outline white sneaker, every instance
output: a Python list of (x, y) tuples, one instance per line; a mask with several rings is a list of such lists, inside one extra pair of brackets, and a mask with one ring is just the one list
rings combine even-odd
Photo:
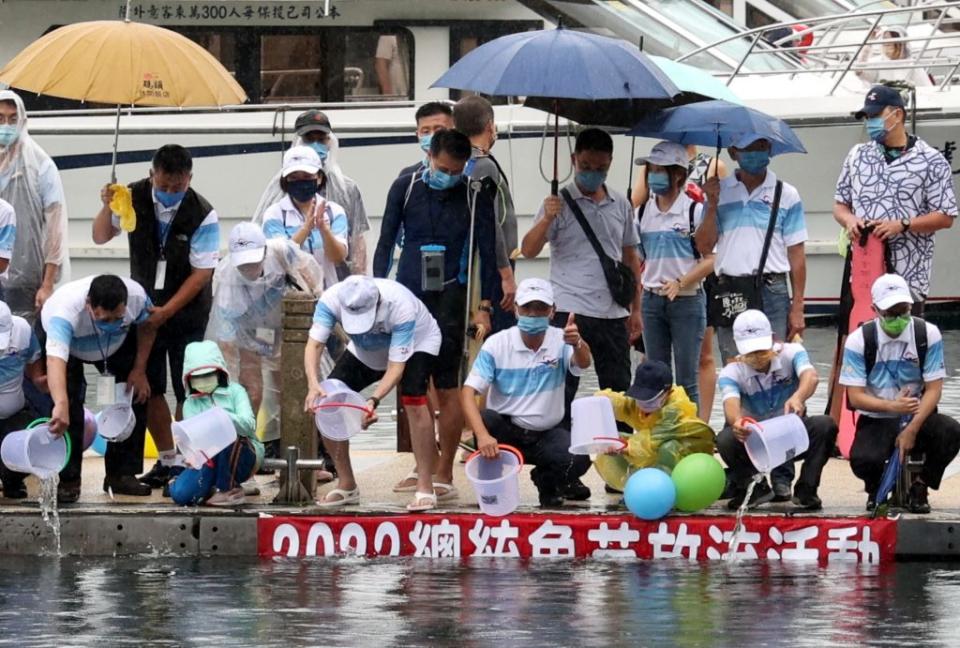
[(244, 492), (241, 486), (227, 491), (217, 491), (205, 504), (212, 506), (222, 506), (226, 507), (233, 506), (237, 506), (243, 504), (245, 500)]
[(257, 496), (261, 493), (258, 482), (253, 478), (251, 478), (241, 484), (242, 491), (245, 496)]

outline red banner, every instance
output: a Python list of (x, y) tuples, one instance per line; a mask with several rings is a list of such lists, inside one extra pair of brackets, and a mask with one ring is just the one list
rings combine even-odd
[[(650, 523), (628, 515), (547, 514), (516, 514), (501, 518), (467, 514), (431, 515), (279, 517), (261, 517), (258, 522), (258, 549), (260, 556), (327, 556), (338, 555), (447, 557), (490, 556), (530, 558), (622, 557), (644, 559), (677, 558), (692, 561), (728, 559), (735, 520), (731, 517), (671, 517)], [(896, 522), (888, 519), (747, 516), (734, 548), (735, 559), (758, 560), (878, 563), (893, 560), (896, 543)]]

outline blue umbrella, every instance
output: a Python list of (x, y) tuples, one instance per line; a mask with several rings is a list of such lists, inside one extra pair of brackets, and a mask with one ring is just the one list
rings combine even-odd
[[(876, 507), (871, 517), (876, 517), (881, 506), (886, 500), (895, 487), (901, 471), (900, 448), (895, 446), (892, 455), (887, 461), (875, 499)], [(901, 432), (909, 424), (913, 417), (909, 415), (901, 416), (899, 427)]]
[[(733, 103), (740, 104), (741, 100), (721, 79), (699, 68), (663, 57), (650, 55), (650, 57), (679, 89), (683, 95), (688, 95), (699, 100), (721, 99)], [(689, 103), (687, 100), (680, 103)]]
[(639, 122), (631, 129), (630, 134), (635, 136), (654, 137), (683, 144), (695, 144), (707, 146), (729, 147), (745, 136), (763, 137), (771, 142), (771, 155), (795, 152), (806, 153), (806, 149), (788, 125), (782, 120), (751, 108), (721, 100), (711, 100), (665, 109), (653, 114)]

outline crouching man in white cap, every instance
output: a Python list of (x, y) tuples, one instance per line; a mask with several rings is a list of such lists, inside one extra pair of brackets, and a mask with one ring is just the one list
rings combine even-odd
[[(543, 279), (527, 279), (520, 284), (516, 296), (518, 325), (491, 336), (483, 345), (462, 390), (462, 403), (466, 422), (476, 436), (479, 450), (485, 457), (494, 458), (499, 452), (498, 442), (511, 445), (522, 451), (526, 463), (536, 466), (531, 476), (539, 492), (540, 506), (547, 507), (563, 505), (565, 492), (590, 468), (589, 457), (569, 454), (570, 430), (560, 427), (564, 414), (564, 390), (567, 373), (577, 376), (592, 363), (589, 346), (580, 336), (573, 314), (569, 315), (564, 329), (550, 326), (555, 304), (551, 284)], [(481, 412), (477, 403), (477, 395), (487, 394), (487, 408)]]
[(856, 476), (863, 480), (868, 497), (867, 510), (873, 510), (885, 465), (895, 446), (899, 448), (901, 462), (908, 454), (925, 455), (923, 468), (911, 484), (907, 505), (912, 513), (929, 513), (928, 488), (938, 489), (945, 469), (960, 450), (960, 423), (936, 411), (941, 398), (945, 369), (942, 337), (937, 326), (910, 315), (913, 298), (905, 280), (898, 275), (886, 274), (875, 280), (872, 289), (872, 302), (877, 318), (866, 323), (849, 335), (845, 344), (840, 382), (846, 389), (848, 403), (860, 413), (850, 456), (850, 466)]
[[(427, 388), (441, 344), (440, 329), (424, 304), (402, 285), (391, 280), (352, 275), (324, 292), (317, 304), (305, 352), (305, 368), (309, 387), (304, 409), (309, 411), (325, 393), (320, 385), (319, 366), (321, 355), (335, 325), (339, 322), (351, 340), (328, 378), (340, 380), (353, 390), (359, 391), (374, 383), (378, 383), (367, 403), (370, 413), (364, 420), (365, 427), (377, 420), (375, 412), (381, 400), (399, 384), (401, 388), (401, 404), (407, 411), (414, 454), (420, 470), (414, 500), (407, 508), (412, 511), (424, 511), (435, 507), (439, 499), (453, 499), (458, 495), (452, 484), (433, 484), (432, 478), (438, 458), (433, 422), (426, 398)], [(336, 441), (323, 437), (323, 443), (333, 458), (338, 473), (338, 484), (317, 505), (332, 508), (359, 503), (359, 492), (350, 461), (348, 441)]]
[[(736, 317), (733, 326), (733, 336), (739, 355), (720, 372), (719, 385), (722, 395), (726, 425), (717, 438), (718, 450), (729, 468), (734, 494), (727, 507), (735, 510), (742, 505), (750, 479), (757, 471), (747, 454), (744, 444), (752, 432), (746, 426), (745, 418), (759, 422), (793, 412), (802, 417), (809, 439), (808, 450), (792, 459), (804, 462), (793, 492), (793, 502), (806, 510), (820, 510), (823, 504), (817, 494), (822, 471), (834, 447), (838, 430), (836, 423), (828, 416), (806, 416), (806, 402), (816, 391), (818, 376), (803, 346), (795, 343), (774, 343), (770, 321), (760, 310), (747, 310)], [(770, 501), (774, 493), (764, 480), (756, 486), (751, 497), (750, 507)]]

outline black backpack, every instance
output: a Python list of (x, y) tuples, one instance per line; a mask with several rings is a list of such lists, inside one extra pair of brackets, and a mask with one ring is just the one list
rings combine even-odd
[[(694, 226), (696, 205), (701, 204), (694, 201), (690, 204), (688, 213), (689, 225), (689, 231), (690, 241), (695, 260), (698, 261), (702, 258), (698, 250), (694, 238), (695, 227)], [(638, 238), (641, 234), (640, 225), (645, 212), (646, 202), (639, 207), (636, 226)], [(640, 248), (645, 257), (645, 252), (643, 249), (641, 238)]]
[[(864, 341), (864, 357), (867, 378), (876, 364), (876, 359), (878, 351), (878, 333), (876, 320), (872, 320), (862, 325)], [(921, 373), (921, 381), (928, 349), (927, 333), (925, 320), (917, 317), (912, 317), (914, 328), (914, 339), (917, 351), (918, 361)], [(848, 409), (855, 410), (850, 406), (847, 402)]]

